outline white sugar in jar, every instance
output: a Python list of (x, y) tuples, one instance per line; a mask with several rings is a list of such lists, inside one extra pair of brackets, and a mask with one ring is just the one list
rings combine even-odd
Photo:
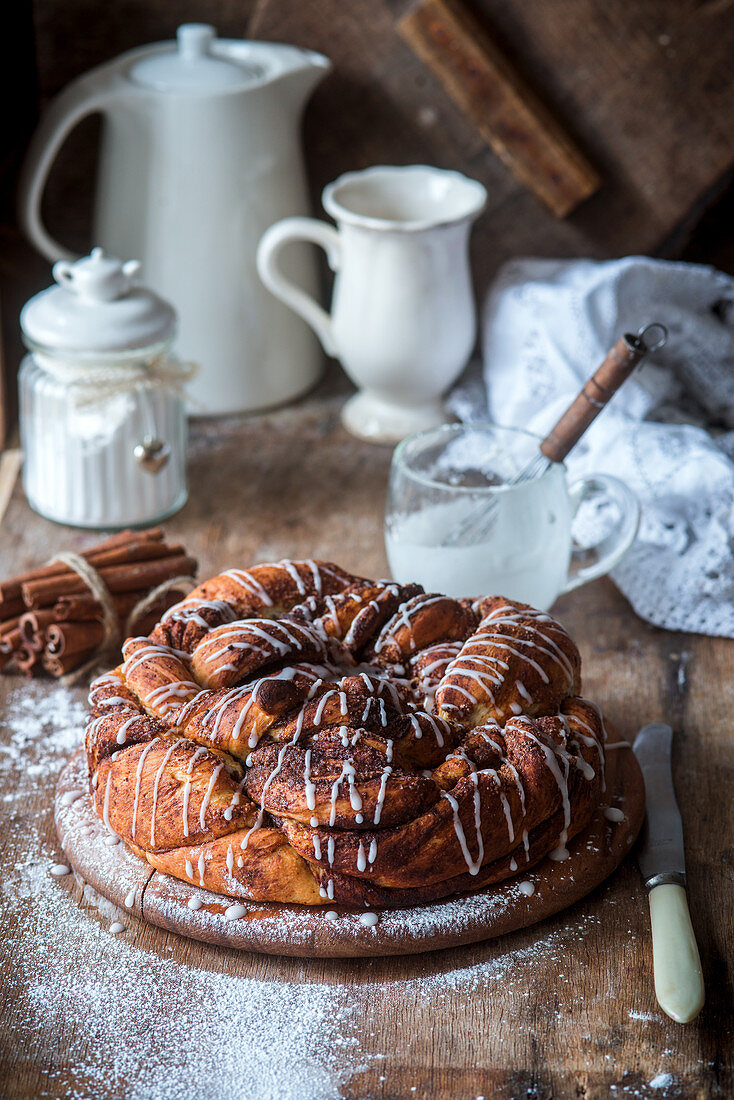
[(134, 260), (124, 264), (97, 249), (77, 263), (58, 262), (52, 270), (57, 284), (32, 298), (21, 311), (21, 329), (29, 353), (20, 365), (19, 386), (21, 444), (24, 452), (23, 484), (31, 508), (53, 521), (81, 527), (110, 528), (144, 525), (168, 517), (184, 504), (187, 494), (185, 476), (186, 418), (182, 388), (190, 371), (171, 354), (177, 315), (168, 303), (135, 281), (139, 266)]

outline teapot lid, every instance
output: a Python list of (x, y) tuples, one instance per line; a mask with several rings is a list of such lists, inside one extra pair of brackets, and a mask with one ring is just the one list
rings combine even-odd
[(177, 49), (152, 53), (134, 64), (129, 72), (130, 77), (137, 83), (159, 91), (187, 92), (213, 92), (245, 87), (261, 75), (259, 68), (251, 64), (229, 60), (216, 54), (211, 48), (216, 41), (216, 29), (208, 24), (191, 23), (181, 25), (177, 31)]
[(136, 284), (135, 278), (140, 268), (138, 261), (123, 262), (105, 254), (101, 248), (94, 248), (89, 256), (72, 263), (60, 261), (53, 266), (53, 275), (57, 285), (38, 293), (26, 303), (21, 312), (20, 321), (22, 332), (29, 346), (51, 352), (82, 353), (114, 353), (134, 351), (166, 342), (173, 336), (177, 317), (172, 306), (152, 291)]

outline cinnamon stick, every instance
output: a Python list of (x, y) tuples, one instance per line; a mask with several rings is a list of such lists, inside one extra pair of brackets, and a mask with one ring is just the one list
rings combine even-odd
[(52, 610), (29, 611), (19, 617), (19, 627), (22, 643), (30, 649), (36, 651), (44, 649), (46, 629), (54, 620), (54, 614)]
[[(164, 581), (178, 575), (192, 576), (196, 568), (196, 561), (184, 554), (179, 553), (155, 560), (100, 568), (99, 573), (111, 593), (116, 594), (153, 588)], [(51, 606), (61, 595), (84, 594), (88, 589), (83, 580), (73, 572), (68, 575), (24, 582), (22, 586), (23, 599), (29, 609)]]
[(26, 610), (26, 606), (21, 596), (17, 596), (0, 602), (0, 620), (4, 621), (17, 616)]
[(69, 654), (59, 657), (44, 652), (41, 659), (42, 667), (53, 677), (58, 678), (63, 676), (80, 666), (90, 659), (93, 653), (93, 648), (88, 651), (75, 654)]
[(22, 640), (19, 628), (17, 626), (1, 637), (0, 646), (0, 651), (7, 653), (11, 653), (15, 650), (22, 644)]
[(33, 674), (34, 668), (41, 662), (41, 651), (33, 649), (22, 643), (14, 652), (14, 662), (18, 670), (29, 676)]
[(4, 668), (13, 658), (15, 650), (20, 646), (20, 630), (16, 627), (4, 635), (0, 639), (0, 669)]
[[(166, 557), (175, 552), (180, 553), (184, 552), (182, 546), (170, 547), (158, 541), (136, 539), (115, 547), (101, 549), (96, 547), (79, 554), (99, 571), (100, 566), (105, 566)], [(6, 602), (16, 599), (22, 595), (22, 587), (24, 583), (42, 579), (72, 574), (73, 570), (62, 562), (54, 562), (0, 584), (0, 611), (2, 611)]]
[[(53, 606), (54, 620), (58, 622), (71, 621), (81, 621), (99, 619), (103, 617), (103, 607), (93, 595), (88, 592), (84, 594), (64, 596), (60, 597)], [(116, 613), (120, 619), (125, 619), (145, 594), (145, 590), (141, 590), (112, 597)]]
[(64, 656), (77, 655), (81, 652), (91, 651), (101, 643), (104, 637), (104, 629), (101, 623), (92, 621), (77, 623), (51, 623), (46, 632), (46, 640), (44, 652), (50, 656)]
[(18, 627), (20, 617), (17, 616), (0, 623), (0, 639), (14, 630)]
[[(158, 526), (145, 531), (122, 531), (86, 550), (79, 551), (79, 558), (85, 558), (92, 564), (113, 564), (117, 561), (131, 560), (124, 557), (125, 550), (144, 546), (149, 552), (146, 557), (155, 557), (158, 544), (163, 543), (163, 530)], [(8, 599), (20, 596), (22, 585), (27, 581), (41, 580), (45, 576), (58, 576), (69, 572), (68, 566), (59, 561), (38, 566), (27, 573), (20, 573), (16, 576), (11, 576), (9, 580), (0, 582), (0, 605)]]

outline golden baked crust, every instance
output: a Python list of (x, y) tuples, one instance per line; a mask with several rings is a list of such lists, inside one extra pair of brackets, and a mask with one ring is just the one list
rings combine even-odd
[(547, 854), (563, 859), (567, 841), (588, 824), (604, 785), (604, 729), (597, 707), (580, 697), (580, 657), (565, 629), (548, 614), (500, 597), (460, 601), (409, 586), (354, 577), (331, 563), (287, 561), (228, 571), (202, 585), (164, 616), (148, 638), (127, 639), (123, 664), (92, 684), (86, 746), (95, 810), (108, 827), (154, 867), (191, 883), (232, 897), (301, 904), (412, 905), (521, 874)]

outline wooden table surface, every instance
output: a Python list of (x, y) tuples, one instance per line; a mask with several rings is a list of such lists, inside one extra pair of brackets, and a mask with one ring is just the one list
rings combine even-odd
[[(636, 865), (628, 860), (610, 882), (569, 911), (537, 927), (482, 945), (414, 957), (351, 961), (291, 960), (240, 954), (182, 939), (138, 923), (68, 877), (55, 879), (47, 872), (60, 856), (52, 825), (52, 789), (82, 723), (84, 690), (6, 676), (1, 678), (0, 770), (2, 947), (0, 1094), (5, 1097), (263, 1098), (379, 1098), (726, 1097), (734, 1093), (731, 1059), (732, 864), (734, 849), (731, 803), (734, 734), (733, 642), (659, 631), (640, 621), (606, 579), (564, 597), (555, 609), (577, 639), (583, 656), (585, 691), (631, 736), (643, 723), (663, 718), (675, 726), (675, 778), (685, 826), (691, 909), (707, 983), (707, 1005), (697, 1021), (681, 1027), (664, 1016), (654, 1000), (647, 904)], [(202, 577), (230, 566), (286, 556), (322, 556), (369, 575), (385, 575), (382, 524), (389, 451), (352, 440), (338, 424), (339, 395), (324, 390), (294, 408), (250, 419), (198, 423), (193, 427), (190, 464), (191, 502), (165, 526), (199, 558)], [(83, 547), (96, 537), (56, 526), (31, 513), (18, 485), (3, 520), (0, 572), (4, 576), (42, 560), (62, 546)], [(108, 930), (116, 919), (126, 927), (118, 936)]]

